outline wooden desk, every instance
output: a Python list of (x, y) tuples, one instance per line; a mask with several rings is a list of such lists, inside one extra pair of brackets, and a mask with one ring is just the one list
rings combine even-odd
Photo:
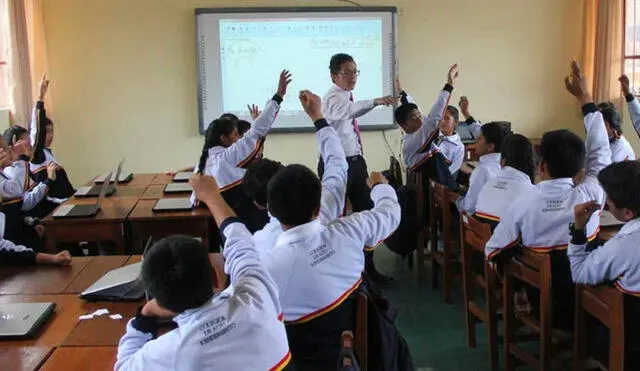
[(98, 371), (112, 371), (116, 360), (117, 351), (117, 347), (60, 347), (55, 350), (44, 364), (40, 370), (49, 371), (56, 371), (60, 370), (71, 371), (83, 371), (87, 370)]
[[(42, 221), (46, 228), (46, 249), (51, 252), (57, 251), (56, 244), (63, 242), (80, 242), (84, 241), (101, 242), (107, 241), (114, 242), (117, 254), (124, 254), (126, 249), (125, 240), (124, 222), (138, 201), (137, 198), (127, 197), (112, 197), (104, 201), (101, 210), (95, 217), (87, 218), (54, 219), (50, 214)], [(90, 202), (90, 200), (76, 199), (69, 199), (65, 204), (77, 204)]]
[(152, 235), (155, 241), (168, 236), (179, 234), (187, 235), (201, 238), (204, 245), (209, 247), (209, 237), (212, 230), (213, 219), (209, 209), (197, 208), (189, 211), (171, 212), (153, 212), (152, 208), (155, 204), (157, 200), (140, 200), (130, 214), (127, 220), (130, 228), (134, 249), (134, 253), (142, 251), (142, 241)]
[[(144, 305), (144, 300), (136, 302), (89, 302), (85, 304), (86, 313), (90, 313), (103, 308), (109, 310), (109, 315), (104, 315), (87, 320), (78, 321), (76, 325), (62, 343), (63, 346), (117, 346), (120, 339), (124, 334), (126, 330), (126, 325), (131, 318), (135, 317), (138, 307)], [(119, 320), (114, 320), (108, 316), (112, 314), (120, 314), (123, 318)]]
[(141, 200), (157, 200), (163, 198), (181, 198), (190, 197), (191, 192), (172, 193), (164, 193), (164, 189), (166, 185), (155, 185), (151, 184), (153, 185), (148, 186), (144, 193), (138, 198)]
[(36, 338), (32, 339), (20, 340), (0, 341), (0, 347), (47, 346), (59, 346), (63, 342), (76, 326), (79, 316), (86, 313), (91, 309), (90, 304), (85, 302), (76, 295), (65, 295), (4, 295), (0, 296), (0, 303), (25, 302), (55, 302), (57, 305), (54, 313), (43, 326)]
[(173, 182), (173, 179), (174, 175), (166, 174), (158, 174), (152, 182), (151, 185), (165, 185)]
[(51, 347), (2, 347), (2, 343), (0, 343), (0, 364), (3, 370), (36, 370), (42, 365), (54, 349)]
[(11, 294), (59, 294), (64, 293), (67, 288), (86, 267), (93, 258), (78, 257), (80, 258), (74, 258), (71, 265), (66, 267), (47, 265), (21, 266), (2, 267), (0, 270), (0, 294), (4, 295)]

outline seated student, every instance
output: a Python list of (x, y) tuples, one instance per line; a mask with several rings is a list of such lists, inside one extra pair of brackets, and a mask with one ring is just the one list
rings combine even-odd
[(238, 129), (238, 134), (241, 138), (247, 132), (251, 129), (251, 123), (245, 120), (238, 120), (236, 124)]
[(507, 137), (503, 143), (500, 163), (502, 167), (499, 174), (484, 185), (478, 196), (474, 215), (479, 219), (490, 224), (495, 227), (504, 215), (514, 200), (523, 195), (534, 193), (535, 165), (533, 157), (533, 150), (532, 143), (525, 137), (519, 134), (512, 134)]
[(54, 137), (54, 131), (53, 122), (47, 117), (44, 104), (44, 99), (48, 90), (49, 82), (44, 75), (40, 84), (40, 91), (38, 100), (33, 111), (30, 129), (30, 142), (33, 148), (30, 164), (30, 170), (33, 175), (34, 181), (38, 183), (47, 179), (47, 166), (52, 163), (58, 165), (58, 167), (55, 181), (51, 185), (47, 197), (51, 201), (58, 204), (70, 197), (75, 193), (74, 188), (69, 179), (65, 171), (54, 156), (50, 148)]
[[(266, 253), (262, 258), (277, 286), (293, 359), (296, 369), (303, 370), (334, 370), (340, 353), (340, 338), (343, 331), (352, 329), (354, 309), (352, 301), (346, 299), (361, 285), (364, 266), (363, 246), (371, 241), (380, 241), (392, 233), (399, 225), (401, 212), (394, 190), (380, 173), (372, 172), (368, 180), (374, 205), (373, 209), (357, 213), (323, 224), (319, 217), (322, 195), (322, 184), (314, 172), (302, 165), (289, 165), (276, 173), (269, 183), (267, 191), (267, 203), (270, 213), (281, 222), (283, 231), (278, 237), (275, 247)], [(320, 98), (307, 90), (301, 93), (301, 104), (314, 122), (317, 129), (321, 130), (328, 125), (321, 112)]]
[(14, 265), (52, 264), (65, 266), (70, 264), (72, 259), (68, 251), (62, 251), (54, 255), (53, 254), (39, 253), (30, 248), (20, 245), (18, 245), (9, 240), (3, 238), (6, 227), (6, 216), (0, 211), (0, 266)]
[[(327, 126), (319, 128), (316, 133), (316, 138), (319, 144), (321, 157), (325, 167), (322, 177), (321, 205), (318, 218), (324, 226), (343, 215), (346, 195), (348, 165), (340, 139), (335, 129)], [(262, 159), (251, 165), (245, 174), (243, 184), (246, 193), (254, 202), (259, 209), (267, 210), (267, 185), (277, 172), (284, 168), (283, 164), (267, 159)], [(261, 255), (275, 246), (276, 241), (283, 229), (278, 219), (270, 214), (270, 221), (263, 229), (254, 233), (253, 240)]]
[[(125, 334), (119, 343), (115, 370), (283, 370), (291, 360), (276, 286), (260, 259), (251, 239), (251, 235), (220, 194), (219, 187), (214, 178), (197, 174), (190, 181), (198, 198), (210, 209), (225, 241), (225, 271), (229, 273), (231, 287), (218, 294), (213, 293), (212, 277), (214, 273), (205, 247), (194, 238), (183, 236), (172, 236), (159, 241), (148, 250), (142, 263), (141, 278), (149, 294), (153, 297), (127, 325)], [(158, 337), (158, 317), (172, 317), (179, 327)]]
[(612, 162), (617, 162), (629, 160), (635, 160), (635, 154), (629, 142), (622, 134), (622, 129), (621, 127), (622, 119), (614, 104), (610, 102), (606, 102), (598, 104), (598, 110), (602, 113), (606, 126), (610, 142), (610, 146), (612, 154)]
[[(607, 196), (606, 201), (609, 211), (619, 220), (626, 223), (619, 232), (602, 246), (588, 253), (585, 228), (586, 223), (602, 206), (596, 201), (591, 201), (578, 205), (574, 208), (574, 220), (571, 230), (572, 239), (568, 249), (568, 257), (570, 261), (573, 282), (591, 285), (614, 282), (617, 288), (630, 295), (625, 304), (625, 323), (627, 329), (638, 329), (640, 325), (640, 250), (637, 242), (640, 237), (640, 195), (637, 191), (640, 187), (640, 163), (633, 161), (624, 161), (608, 166), (599, 173), (598, 179)], [(625, 369), (632, 370), (640, 370), (640, 361), (636, 355), (640, 353), (640, 333), (628, 330), (627, 335)], [(607, 329), (601, 331), (605, 336), (596, 335), (588, 337), (597, 340), (594, 348), (604, 363), (608, 363)]]
[(481, 127), (481, 133), (475, 143), (475, 150), (479, 158), (478, 166), (474, 169), (470, 177), (469, 186), (468, 190), (465, 196), (461, 197), (456, 200), (456, 205), (459, 211), (471, 214), (475, 213), (479, 195), (482, 189), (487, 182), (499, 175), (501, 168), (501, 154), (503, 141), (508, 134), (502, 125), (494, 122), (490, 122)]
[[(541, 180), (533, 191), (514, 200), (500, 221), (485, 248), (485, 253), (489, 259), (495, 258), (498, 253), (521, 243), (526, 248), (538, 252), (551, 254), (553, 289), (553, 310), (554, 326), (569, 330), (573, 325), (573, 284), (571, 280), (566, 250), (570, 238), (568, 226), (572, 220), (574, 206), (590, 200), (597, 200), (600, 205), (604, 203), (605, 195), (597, 179), (598, 172), (611, 163), (611, 154), (604, 121), (586, 88), (584, 79), (576, 62), (572, 62), (572, 75), (565, 79), (566, 89), (581, 102), (586, 132), (586, 144), (577, 135), (566, 130), (557, 130), (545, 133), (541, 142), (539, 171)], [(588, 239), (595, 239), (599, 230), (599, 217), (592, 217), (588, 222), (586, 228)], [(586, 158), (586, 169), (584, 179), (581, 184), (575, 186), (572, 179), (580, 170)]]
[(474, 118), (471, 114), (469, 110), (469, 101), (466, 96), (462, 96), (459, 101), (459, 105), (460, 111), (465, 119), (465, 123), (469, 126), (469, 129), (475, 140), (481, 135), (480, 127), (481, 129), (481, 123)]
[[(225, 119), (216, 119), (209, 126), (205, 135), (205, 141), (199, 163), (197, 167), (197, 172), (213, 176), (217, 179), (221, 191), (227, 202), (239, 216), (252, 233), (262, 228), (267, 223), (267, 213), (257, 209), (251, 200), (245, 195), (240, 186), (247, 167), (260, 151), (262, 139), (270, 130), (274, 122), (287, 87), (291, 80), (291, 74), (285, 70), (280, 74), (278, 91), (267, 104), (265, 109), (248, 132), (243, 137), (239, 137), (235, 122)], [(192, 201), (195, 205), (195, 194), (192, 194)]]
[(447, 106), (452, 91), (458, 76), (457, 64), (449, 69), (446, 83), (427, 117), (422, 115), (413, 100), (402, 88), (399, 79), (396, 80), (396, 89), (400, 92), (402, 105), (395, 111), (395, 119), (404, 131), (403, 140), (403, 157), (408, 168), (415, 170), (427, 160), (437, 153), (441, 153), (454, 179), (462, 164), (464, 157), (464, 146), (455, 130), (459, 117), (459, 111), (453, 106)]

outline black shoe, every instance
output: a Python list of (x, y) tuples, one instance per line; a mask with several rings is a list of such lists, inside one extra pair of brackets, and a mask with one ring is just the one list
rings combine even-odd
[(389, 276), (384, 275), (377, 270), (377, 269), (374, 268), (367, 271), (368, 276), (371, 279), (376, 283), (381, 285), (388, 284), (393, 281), (393, 278)]

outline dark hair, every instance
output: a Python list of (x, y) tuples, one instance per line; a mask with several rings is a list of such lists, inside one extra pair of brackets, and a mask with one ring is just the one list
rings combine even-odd
[(230, 120), (234, 122), (240, 121), (237, 115), (230, 113), (224, 113), (219, 117), (221, 119), (225, 119)]
[(497, 122), (490, 122), (481, 126), (481, 132), (487, 144), (491, 143), (494, 144), (494, 153), (501, 153), (504, 140), (509, 134), (506, 129), (503, 125)]
[(343, 64), (349, 62), (355, 62), (352, 56), (343, 53), (339, 53), (332, 56), (330, 62), (329, 68), (332, 75), (338, 74), (340, 71)]
[(243, 178), (243, 187), (245, 194), (258, 204), (264, 207), (267, 207), (267, 187), (269, 182), (275, 175), (279, 171), (285, 167), (279, 162), (264, 158), (263, 159), (255, 160), (247, 169)]
[(517, 134), (513, 134), (506, 137), (503, 143), (501, 153), (501, 157), (504, 162), (505, 166), (509, 166), (522, 172), (529, 176), (533, 185), (535, 182), (535, 168), (536, 168), (533, 155), (533, 147), (531, 141), (523, 135)]
[(269, 211), (275, 217), (284, 225), (291, 226), (297, 226), (311, 221), (313, 214), (318, 212), (320, 206), (321, 192), (321, 182), (314, 172), (302, 165), (296, 164), (289, 165), (278, 171), (268, 184), (267, 191), (267, 203)]
[(46, 126), (53, 126), (53, 124), (54, 124), (52, 120), (47, 117), (45, 117), (43, 121), (43, 124)]
[(236, 124), (238, 129), (238, 134), (242, 136), (245, 133), (250, 130), (252, 126), (251, 123), (245, 120), (238, 120)]
[(24, 127), (17, 125), (12, 125), (4, 131), (3, 136), (4, 141), (7, 146), (14, 146), (15, 142), (19, 140), (18, 138), (24, 135), (28, 135), (30, 133)]
[(634, 212), (636, 216), (640, 216), (640, 192), (637, 191), (640, 187), (640, 162), (636, 161), (621, 161), (623, 162), (614, 163), (601, 170), (598, 175), (598, 179), (607, 195), (617, 208), (626, 208)]
[(446, 111), (450, 113), (453, 117), (455, 125), (456, 124), (458, 124), (459, 120), (459, 113), (458, 109), (454, 106), (449, 105), (448, 107), (447, 105)]
[(406, 103), (408, 104), (403, 104), (398, 107), (394, 112), (395, 121), (401, 126), (405, 126), (406, 123), (411, 111), (418, 109), (417, 105), (413, 103)]
[(621, 117), (616, 108), (614, 104), (610, 102), (605, 102), (597, 105), (598, 109), (601, 113), (604, 119), (612, 128), (622, 134), (621, 121)]
[(208, 155), (208, 150), (213, 147), (221, 145), (220, 136), (231, 134), (236, 127), (236, 123), (228, 119), (219, 118), (210, 123), (205, 133), (205, 140), (197, 169), (199, 173), (203, 173)]
[(583, 168), (586, 155), (585, 145), (582, 139), (570, 131), (564, 129), (560, 130), (556, 130), (545, 133), (542, 138), (540, 148), (540, 153), (541, 161), (546, 162), (547, 170), (552, 178), (573, 178)]
[(161, 306), (173, 312), (180, 313), (186, 310), (199, 307), (206, 303), (213, 296), (213, 288), (212, 279), (213, 269), (209, 260), (207, 248), (192, 237), (184, 236), (171, 236), (156, 242), (146, 253), (142, 264), (141, 277), (146, 289), (150, 295), (154, 297)]

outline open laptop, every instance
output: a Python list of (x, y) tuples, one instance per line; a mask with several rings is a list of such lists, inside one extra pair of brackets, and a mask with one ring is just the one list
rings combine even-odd
[(112, 172), (108, 178), (107, 174), (103, 174), (94, 179), (94, 184), (99, 184), (103, 183), (107, 178), (112, 183), (121, 183), (125, 184), (130, 182), (134, 178), (132, 173), (123, 174), (121, 170), (125, 161), (124, 157), (120, 162), (118, 166), (117, 172), (114, 176)]
[(192, 172), (179, 172), (174, 175), (173, 180), (175, 182), (187, 182), (192, 177), (194, 173)]
[[(89, 186), (80, 187), (73, 196), (77, 197), (95, 197), (99, 196), (102, 186), (103, 182), (97, 183), (97, 181), (95, 185)], [(116, 193), (117, 189), (122, 168), (124, 161), (124, 159), (119, 162), (116, 173), (115, 177), (111, 177), (116, 181), (112, 181), (114, 186), (109, 185), (109, 187), (107, 188), (105, 196), (110, 196)]]
[(167, 198), (159, 199), (154, 206), (152, 210), (155, 212), (187, 211), (193, 208), (190, 198)]
[[(92, 217), (96, 215), (100, 210), (107, 190), (110, 186), (110, 182), (104, 182), (101, 187), (100, 192), (95, 204), (77, 205), (63, 205), (59, 207), (55, 210), (53, 214), (53, 218), (69, 218)], [(108, 174), (111, 176), (111, 173)]]
[(45, 322), (54, 312), (56, 305), (55, 303), (2, 303), (0, 306), (0, 339), (5, 339), (28, 338), (33, 337)]
[(164, 193), (189, 193), (193, 192), (193, 189), (191, 185), (187, 183), (171, 183), (166, 185), (164, 189)]

